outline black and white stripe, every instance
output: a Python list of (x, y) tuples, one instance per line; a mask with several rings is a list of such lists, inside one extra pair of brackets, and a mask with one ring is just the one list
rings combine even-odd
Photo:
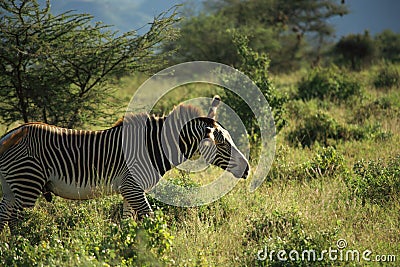
[[(106, 130), (96, 131), (70, 130), (40, 123), (30, 123), (13, 130), (0, 139), (0, 145), (12, 140), (10, 136), (17, 130), (25, 133), (20, 139), (0, 154), (0, 178), (3, 190), (3, 199), (0, 205), (0, 232), (7, 222), (11, 222), (10, 227), (17, 218), (18, 212), (24, 208), (33, 206), (41, 193), (49, 194), (49, 192), (67, 199), (88, 199), (96, 197), (100, 192), (104, 194), (121, 193), (124, 199), (124, 217), (135, 214), (142, 216), (152, 211), (144, 193), (155, 186), (162, 175), (174, 166), (183, 162), (199, 150), (209, 162), (226, 169), (236, 161), (243, 165), (241, 174), (233, 173), (238, 177), (246, 177), (248, 172), (248, 162), (236, 148), (227, 133), (214, 119), (200, 116), (197, 110), (191, 107), (180, 105), (169, 116), (159, 117), (144, 115), (128, 116), (115, 126)], [(214, 140), (214, 153), (206, 153), (211, 149), (201, 148), (203, 139)], [(238, 159), (233, 160), (233, 155)]]

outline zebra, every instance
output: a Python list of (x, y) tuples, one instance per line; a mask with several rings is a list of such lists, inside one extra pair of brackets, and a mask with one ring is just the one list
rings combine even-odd
[(250, 166), (247, 159), (237, 148), (228, 132), (214, 117), (221, 99), (215, 95), (208, 116), (202, 116), (199, 109), (190, 105), (179, 104), (166, 116), (158, 116), (146, 114), (128, 114), (110, 128), (97, 131), (67, 129), (43, 123), (26, 123), (6, 133), (0, 140), (0, 177), (3, 196), (0, 206), (0, 233), (7, 223), (12, 231), (20, 218), (22, 209), (33, 207), (41, 194), (50, 202), (52, 194), (68, 199), (82, 200), (96, 198), (100, 187), (103, 194), (120, 193), (123, 198), (123, 211), (122, 218), (132, 217), (141, 218), (153, 213), (145, 193), (152, 189), (167, 171), (190, 158), (197, 153), (202, 155), (207, 162), (230, 172), (237, 178), (247, 178)]

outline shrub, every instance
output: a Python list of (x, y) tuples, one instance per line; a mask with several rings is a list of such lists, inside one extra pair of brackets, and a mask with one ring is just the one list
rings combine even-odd
[(380, 69), (373, 81), (375, 88), (380, 89), (389, 89), (395, 87), (400, 87), (400, 74), (396, 67), (392, 65), (387, 65)]
[[(191, 178), (189, 171), (179, 170), (173, 170), (173, 174), (168, 178), (167, 182), (161, 181), (157, 186), (148, 196), (149, 203), (153, 208), (160, 209), (164, 210), (169, 216), (175, 220), (178, 220), (188, 212), (183, 208), (179, 207), (182, 205), (184, 206), (191, 205), (191, 203), (202, 203), (202, 198), (194, 198), (185, 201), (182, 197), (187, 195), (186, 190), (200, 188), (201, 184), (198, 183)], [(170, 203), (172, 203), (177, 206), (170, 205), (158, 200), (151, 195), (154, 194), (158, 194), (158, 196), (162, 196), (169, 199)]]
[(370, 65), (375, 57), (377, 52), (376, 45), (370, 35), (368, 31), (365, 31), (364, 34), (350, 34), (341, 38), (334, 48), (334, 52), (339, 55), (338, 62), (344, 65), (349, 65), (352, 70), (359, 70), (366, 66)]
[(171, 248), (173, 237), (167, 227), (167, 217), (160, 211), (155, 212), (154, 217), (146, 218), (139, 222), (132, 219), (124, 220), (117, 224), (105, 219), (104, 215), (112, 205), (113, 201), (106, 199), (83, 202), (75, 202), (56, 199), (51, 203), (40, 203), (33, 209), (26, 210), (28, 220), (22, 223), (15, 231), (22, 235), (11, 235), (5, 231), (0, 235), (0, 266), (121, 266), (150, 266), (159, 265), (168, 261), (167, 254)]
[(329, 146), (331, 147), (322, 147), (315, 155), (311, 160), (304, 163), (303, 167), (305, 171), (311, 178), (315, 178), (321, 176), (333, 176), (338, 173), (342, 173), (346, 170), (344, 162), (344, 157), (339, 153), (334, 149), (336, 148)]
[(288, 160), (287, 155), (290, 151), (286, 146), (277, 150), (277, 152), (273, 167), (269, 175), (270, 179), (272, 178), (280, 180), (287, 179), (300, 180), (304, 180), (316, 178), (323, 176), (328, 176), (332, 177), (347, 172), (347, 168), (345, 167), (343, 155), (336, 151), (334, 147), (324, 147), (320, 148), (310, 160), (297, 164)]
[(369, 139), (378, 140), (384, 140), (391, 137), (391, 133), (386, 132), (381, 130), (380, 124), (358, 126), (350, 124), (340, 123), (332, 117), (327, 112), (321, 111), (317, 111), (316, 114), (312, 113), (305, 117), (295, 129), (288, 133), (287, 139), (290, 143), (295, 145), (300, 144), (304, 147), (310, 147), (317, 142), (321, 145), (324, 146), (334, 145), (338, 141), (361, 140)]
[(338, 128), (340, 127), (336, 120), (330, 116), (326, 112), (319, 111), (315, 114), (310, 114), (302, 121), (300, 126), (288, 134), (288, 138), (289, 142), (293, 144), (300, 143), (303, 147), (307, 146), (309, 147), (317, 142), (324, 146), (328, 146), (329, 139), (338, 139)]
[(332, 66), (328, 68), (317, 68), (312, 71), (307, 77), (301, 80), (298, 86), (298, 98), (305, 100), (315, 98), (340, 101), (345, 100), (352, 96), (360, 96), (362, 92), (361, 91), (361, 86), (359, 82), (345, 73), (335, 66)]
[(355, 175), (347, 180), (348, 185), (351, 189), (356, 197), (361, 198), (363, 205), (367, 202), (382, 205), (391, 201), (391, 200), (398, 199), (400, 192), (400, 154), (387, 160), (386, 164), (382, 159), (366, 161), (361, 160), (354, 164), (353, 169)]
[[(233, 41), (242, 64), (237, 68), (250, 78), (257, 86), (267, 101), (271, 109), (272, 110), (260, 110), (261, 114), (265, 114), (269, 116), (270, 112), (272, 113), (274, 126), (277, 133), (283, 128), (286, 123), (286, 114), (284, 105), (287, 101), (287, 95), (276, 89), (269, 74), (270, 59), (266, 53), (258, 53), (249, 47), (249, 41), (247, 37), (233, 30)], [(260, 126), (254, 116), (253, 112), (241, 98), (229, 90), (224, 90), (226, 96), (223, 99), (225, 103), (235, 110), (242, 120), (248, 131), (248, 132), (258, 134)], [(231, 81), (234, 82), (240, 82), (239, 86), (244, 88), (252, 86), (245, 81)], [(232, 79), (231, 77), (227, 77), (227, 79)], [(265, 125), (269, 125), (268, 121)]]
[[(333, 265), (326, 257), (321, 261), (316, 261), (321, 254), (323, 249), (331, 247), (339, 231), (338, 226), (331, 229), (322, 229), (317, 231), (309, 232), (306, 230), (306, 226), (298, 212), (293, 209), (285, 212), (277, 210), (270, 214), (261, 214), (249, 221), (249, 227), (245, 234), (244, 245), (250, 250), (246, 254), (265, 257), (265, 261), (253, 260), (249, 259), (247, 265), (253, 267), (255, 263), (259, 266), (308, 266), (311, 264), (314, 266), (322, 266)], [(289, 252), (295, 249), (299, 254), (299, 259), (295, 260), (279, 261), (277, 257), (277, 252), (283, 250)], [(302, 260), (302, 251), (315, 251), (315, 260), (311, 254), (309, 260)], [(274, 251), (272, 261), (269, 254)]]
[(280, 146), (280, 147), (276, 149), (276, 151), (273, 164), (272, 165), (270, 172), (268, 174), (267, 179), (271, 181), (272, 180), (285, 180), (290, 179), (293, 177), (298, 177), (299, 175), (299, 171), (298, 164), (289, 159), (290, 147), (286, 146)]
[(384, 60), (387, 60), (393, 62), (400, 62), (400, 34), (396, 33), (391, 30), (387, 29), (378, 34), (374, 38), (379, 49), (380, 55)]
[(330, 100), (325, 100), (313, 99), (305, 101), (301, 99), (295, 99), (290, 101), (289, 101), (286, 106), (288, 113), (293, 121), (300, 121), (304, 119), (304, 117), (306, 117), (313, 113), (315, 114), (318, 110), (322, 110), (329, 111), (329, 110), (332, 106), (332, 102), (328, 101)]
[(397, 114), (399, 109), (393, 103), (393, 98), (386, 96), (377, 99), (373, 101), (368, 102), (355, 108), (352, 112), (352, 119), (350, 119), (350, 122), (363, 123), (371, 117), (374, 116), (384, 116), (386, 117), (391, 115), (389, 114)]

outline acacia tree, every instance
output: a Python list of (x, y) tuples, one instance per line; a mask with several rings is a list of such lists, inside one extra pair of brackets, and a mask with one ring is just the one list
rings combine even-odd
[(368, 31), (365, 31), (364, 34), (350, 34), (346, 36), (341, 38), (335, 46), (333, 51), (339, 56), (337, 60), (339, 64), (349, 65), (353, 70), (360, 70), (364, 66), (370, 65), (376, 54), (376, 46)]
[(110, 93), (112, 89), (110, 80), (117, 75), (136, 71), (153, 71), (160, 67), (166, 54), (155, 53), (158, 46), (164, 41), (173, 39), (176, 35), (176, 30), (172, 27), (177, 21), (175, 8), (163, 13), (154, 19), (147, 33), (139, 36), (135, 30), (122, 34), (110, 30), (109, 26), (99, 23), (93, 23), (93, 17), (86, 14), (77, 14), (69, 11), (58, 15), (51, 14), (49, 0), (41, 7), (36, 0), (5, 0), (0, 2), (0, 117), (6, 124), (20, 119), (26, 122), (37, 120), (57, 125), (71, 127), (82, 125), (83, 122), (91, 122), (107, 116), (117, 106)]
[(400, 34), (394, 32), (390, 30), (384, 30), (384, 31), (375, 36), (374, 40), (378, 49), (379, 49), (380, 55), (383, 59), (388, 60), (394, 62), (400, 62)]
[[(172, 61), (201, 60), (211, 60), (239, 67), (241, 63), (235, 52), (233, 37), (228, 30), (234, 30), (248, 37), (250, 48), (259, 53), (267, 52), (271, 59), (271, 71), (289, 71), (296, 68), (306, 60), (305, 56), (309, 56), (310, 60), (317, 61), (328, 38), (333, 36), (334, 28), (329, 22), (330, 18), (348, 13), (347, 7), (340, 0), (300, 0), (296, 1), (278, 0), (206, 0), (204, 9), (199, 13), (188, 17), (180, 23), (181, 37), (165, 47), (167, 51), (172, 47), (179, 47), (178, 56), (173, 58)], [(308, 48), (312, 53), (306, 53)]]

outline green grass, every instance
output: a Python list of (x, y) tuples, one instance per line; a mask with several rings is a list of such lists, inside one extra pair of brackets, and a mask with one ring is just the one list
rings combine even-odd
[[(23, 237), (11, 236), (7, 230), (0, 234), (0, 265), (29, 266), (165, 266), (338, 266), (382, 266), (379, 262), (330, 261), (327, 257), (322, 261), (313, 262), (301, 261), (277, 261), (276, 254), (273, 260), (257, 261), (257, 253), (266, 247), (270, 250), (297, 250), (312, 249), (319, 253), (325, 249), (336, 249), (336, 243), (340, 238), (347, 241), (346, 249), (362, 251), (372, 250), (371, 259), (377, 255), (396, 255), (397, 261), (386, 265), (397, 266), (400, 260), (400, 198), (396, 186), (395, 167), (386, 175), (395, 181), (387, 187), (384, 180), (376, 179), (383, 185), (371, 183), (374, 188), (373, 194), (360, 195), (361, 189), (350, 182), (362, 178), (352, 169), (359, 160), (382, 162), (377, 168), (384, 169), (393, 157), (400, 154), (400, 90), (395, 87), (385, 90), (376, 90), (371, 79), (367, 79), (369, 71), (350, 74), (363, 82), (363, 98), (349, 103), (332, 103), (328, 101), (316, 100), (289, 103), (289, 123), (277, 137), (277, 150), (272, 169), (265, 182), (252, 194), (247, 189), (250, 181), (240, 181), (233, 190), (216, 202), (201, 207), (183, 208), (168, 206), (153, 200), (153, 205), (160, 210), (155, 217), (140, 222), (120, 220), (121, 196), (112, 196), (89, 201), (77, 202), (55, 198), (54, 203), (46, 203), (42, 198), (33, 209), (26, 211), (26, 216), (18, 229)], [(392, 133), (388, 139), (331, 140), (327, 149), (318, 143), (306, 148), (290, 144), (286, 136), (301, 123), (306, 114), (317, 111), (327, 112), (339, 123), (346, 126), (362, 127), (379, 123), (381, 131)], [(182, 183), (206, 184), (221, 173), (217, 168), (209, 168), (205, 172), (189, 175), (173, 170), (166, 175), (172, 179), (181, 179)], [(212, 88), (186, 88), (183, 95), (173, 91), (167, 100), (159, 103), (160, 110), (178, 102), (184, 97), (191, 97), (205, 92), (209, 98), (212, 94)], [(300, 72), (291, 76), (274, 76), (275, 84), (294, 94), (298, 83), (306, 73)], [(137, 84), (142, 78), (122, 80), (123, 91), (118, 92), (127, 99), (136, 90)], [(363, 197), (371, 198), (378, 196), (379, 201), (364, 201)], [(373, 67), (370, 77), (377, 71)], [(364, 110), (372, 113), (365, 116)], [(389, 192), (384, 188), (395, 188)], [(364, 118), (354, 118), (364, 114)]]

